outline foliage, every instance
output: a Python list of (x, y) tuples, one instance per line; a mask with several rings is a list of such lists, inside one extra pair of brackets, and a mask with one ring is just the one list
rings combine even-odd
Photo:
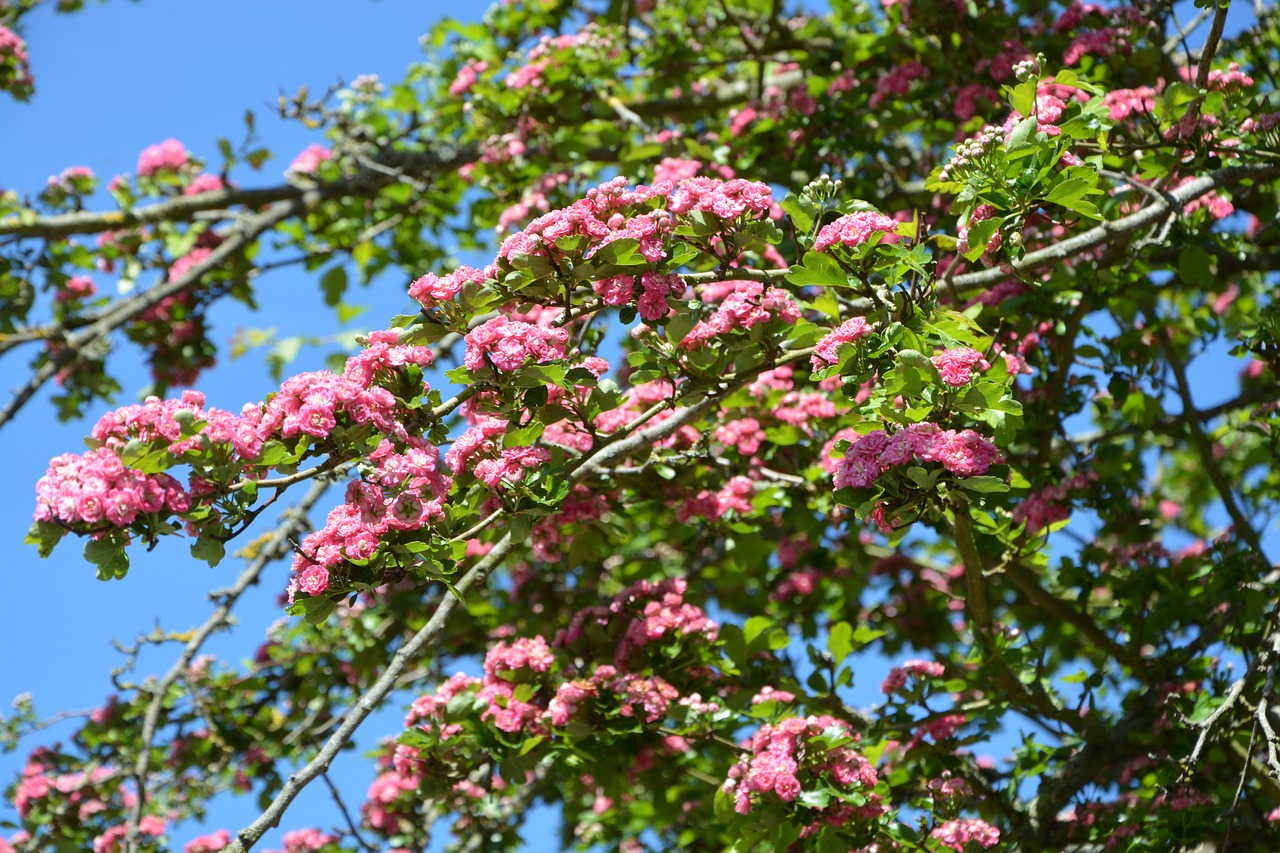
[[(147, 353), (158, 395), (196, 383), (218, 354), (202, 319), (218, 299), (252, 300), (267, 255), (286, 249), (317, 274), (319, 297), (348, 319), (358, 311), (351, 283), (400, 274), (421, 310), (369, 332), (346, 362), (283, 379), (278, 391), (236, 413), (210, 408), (196, 390), (121, 408), (96, 421), (85, 453), (60, 456), (40, 483), (30, 542), (44, 554), (80, 539), (101, 580), (125, 579), (140, 544), (187, 536), (193, 559), (225, 570), (231, 542), (247, 566), (164, 678), (134, 686), (92, 715), (65, 750), (37, 747), (11, 791), (23, 825), (0, 849), (166, 849), (219, 791), (256, 794), (263, 816), (248, 827), (186, 843), (186, 851), (250, 849), (380, 704), (407, 706), (405, 724), (375, 757), (380, 773), (357, 816), (285, 836), (288, 850), (425, 849), (436, 820), (450, 819), (457, 850), (514, 850), (532, 804), (559, 809), (565, 848), (720, 850), (1269, 849), (1279, 840), (1280, 769), (1272, 711), (1280, 632), (1264, 533), (1280, 498), (1275, 462), (1277, 181), (1280, 177), (1275, 14), (1266, 10), (1236, 37), (1223, 39), (1226, 6), (1208, 8), (1198, 53), (1169, 7), (838, 0), (822, 14), (764, 0), (589, 3), (532, 0), (495, 6), (481, 23), (443, 22), (424, 39), (428, 57), (394, 85), (363, 77), (321, 99), (281, 99), (280, 112), (326, 133), (275, 185), (240, 187), (268, 152), (222, 140), (213, 169), (173, 139), (143, 151), (136, 174), (110, 179), (104, 208), (94, 175), (72, 166), (34, 198), (0, 195), (0, 356), (33, 344), (29, 382), (0, 413), (1, 426), (53, 378), (61, 417), (78, 417), (115, 396), (115, 331)], [(293, 558), (288, 613), (244, 667), (197, 656), (268, 562)], [(1239, 359), (1239, 389), (1210, 408), (1196, 401), (1188, 370), (1227, 353)], [(24, 98), (23, 62), (0, 28), (0, 84)], [(310, 490), (274, 531), (259, 520), (284, 493)], [(5, 724), (11, 747), (39, 726), (26, 700)], [(347, 489), (321, 525), (306, 521), (334, 482)], [(877, 691), (864, 672), (885, 658), (896, 664)], [(1019, 737), (1010, 756), (983, 754), (1004, 733)], [(281, 377), (297, 341), (273, 352)]]

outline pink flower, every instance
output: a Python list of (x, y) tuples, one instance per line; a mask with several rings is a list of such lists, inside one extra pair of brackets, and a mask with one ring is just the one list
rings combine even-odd
[(170, 138), (161, 143), (147, 147), (141, 154), (138, 161), (137, 170), (138, 175), (143, 177), (150, 176), (162, 171), (179, 171), (191, 162), (184, 146), (180, 141)]
[(312, 175), (316, 173), (321, 163), (333, 159), (333, 153), (328, 147), (314, 143), (309, 145), (295, 157), (288, 168), (287, 173)]
[(971, 842), (986, 848), (994, 847), (999, 843), (1000, 833), (997, 828), (979, 819), (952, 819), (935, 828), (930, 835), (942, 845), (962, 853)]
[(972, 371), (975, 366), (984, 370), (990, 367), (980, 353), (968, 347), (960, 347), (945, 351), (932, 357), (932, 362), (939, 372), (944, 383), (952, 387), (960, 387), (968, 384), (972, 379)]
[(816, 238), (814, 247), (815, 251), (823, 252), (836, 245), (855, 247), (868, 241), (876, 234), (880, 234), (880, 241), (884, 243), (893, 243), (898, 239), (895, 233), (898, 223), (892, 218), (878, 212), (862, 211), (841, 217), (822, 228)]
[(838, 350), (841, 344), (854, 342), (874, 332), (874, 325), (867, 322), (864, 317), (858, 316), (846, 321), (819, 341), (811, 358), (811, 363), (814, 371), (839, 363)]
[(467, 347), (463, 362), (467, 369), (476, 372), (488, 367), (500, 372), (510, 372), (520, 369), (529, 361), (542, 363), (563, 359), (569, 335), (565, 329), (539, 327), (500, 315), (489, 320), (466, 335), (465, 340)]
[(194, 178), (188, 186), (183, 190), (183, 194), (187, 196), (193, 196), (222, 189), (226, 186), (220, 176), (212, 173), (204, 173)]

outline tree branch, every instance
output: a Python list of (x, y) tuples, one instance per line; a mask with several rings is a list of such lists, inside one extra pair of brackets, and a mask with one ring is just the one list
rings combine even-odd
[(152, 697), (144, 714), (139, 751), (131, 774), (137, 789), (136, 801), (130, 817), (126, 839), (126, 850), (132, 853), (138, 849), (138, 830), (147, 805), (146, 783), (152, 747), (168, 690), (186, 671), (207, 639), (226, 624), (232, 610), (239, 598), (248, 588), (257, 584), (263, 571), (268, 564), (290, 553), (289, 541), (309, 526), (309, 512), (329, 488), (330, 482), (322, 480), (315, 483), (299, 503), (286, 512), (283, 523), (276, 528), (271, 537), (230, 588), (222, 591), (219, 602), (211, 614), (189, 639), (179, 657), (164, 676), (150, 690)]
[[(1194, 179), (1168, 193), (1169, 198), (1161, 202), (1154, 202), (1134, 213), (1116, 220), (1106, 221), (1088, 230), (1044, 248), (1029, 253), (1019, 260), (1009, 263), (1014, 272), (1025, 272), (1056, 262), (1060, 262), (1104, 243), (1113, 238), (1157, 223), (1169, 213), (1180, 213), (1180, 207), (1218, 188), (1246, 180), (1263, 180), (1280, 175), (1280, 167), (1273, 165), (1244, 165), (1228, 167)], [(1010, 278), (1010, 272), (1003, 268), (996, 267), (955, 276), (951, 281), (957, 289), (963, 291), (995, 283)]]

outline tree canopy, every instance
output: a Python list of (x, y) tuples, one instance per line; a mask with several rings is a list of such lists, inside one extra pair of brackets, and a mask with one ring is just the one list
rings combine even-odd
[[(87, 449), (67, 448), (36, 485), (29, 545), (40, 553), (83, 547), (88, 576), (119, 583), (157, 541), (181, 536), (220, 579), (205, 623), (169, 637), (177, 656), (166, 673), (126, 683), (57, 749), (37, 744), (47, 710), (22, 697), (3, 721), (3, 745), (30, 755), (8, 792), (20, 819), (0, 850), (247, 850), (280, 825), (286, 851), (426, 850), (444, 822), (454, 851), (546, 849), (522, 830), (533, 806), (560, 813), (558, 847), (589, 850), (1259, 850), (1280, 846), (1280, 719), (1275, 711), (1280, 619), (1269, 537), (1280, 503), (1276, 456), (1280, 313), (1273, 300), (1280, 244), (1280, 35), (1274, 8), (987, 0), (836, 0), (820, 10), (778, 0), (512, 0), (473, 22), (443, 21), (423, 37), (425, 57), (396, 82), (362, 76), (325, 92), (280, 97), (279, 113), (317, 133), (278, 180), (253, 135), (195, 150), (172, 138), (141, 151), (135, 171), (107, 178), (73, 164), (42, 187), (0, 193), (0, 355), (12, 387), (0, 423), (47, 416), (31, 403), (52, 382), (58, 418), (87, 418)], [(363, 282), (395, 283), (410, 313), (373, 320), (342, 357), (307, 365), (274, 341), (279, 388), (233, 412), (207, 405), (199, 383), (227, 352), (205, 322), (215, 303), (245, 303), (282, 267), (305, 267), (339, 317), (356, 317)], [(213, 660), (202, 649), (272, 563), (292, 565), (280, 612), (251, 661)], [(377, 708), (406, 710), (374, 757), (379, 774), (369, 791), (340, 791), (325, 770)], [(14, 98), (40, 97), (21, 32), (28, 1), (0, 5), (0, 87)], [(210, 833), (199, 827), (210, 799), (230, 790), (257, 798), (259, 818)], [(308, 785), (331, 786), (338, 804), (328, 825), (300, 825), (288, 808)], [(118, 364), (141, 351), (152, 386), (122, 388)], [(1230, 366), (1212, 389), (1192, 380), (1205, 363)], [(864, 673), (887, 660), (883, 684)]]

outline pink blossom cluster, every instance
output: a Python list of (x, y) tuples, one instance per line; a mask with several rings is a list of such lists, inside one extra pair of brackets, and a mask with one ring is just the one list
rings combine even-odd
[(273, 851), (267, 851), (267, 853), (314, 853), (321, 850), (328, 845), (333, 844), (339, 841), (338, 837), (314, 828), (308, 828), (286, 832), (283, 837), (283, 848)]
[(92, 278), (81, 275), (71, 277), (56, 291), (54, 299), (58, 304), (91, 298), (97, 293), (96, 285)]
[(687, 286), (679, 275), (647, 271), (638, 276), (622, 275), (594, 282), (592, 286), (605, 304), (615, 306), (635, 305), (642, 320), (649, 322), (656, 322), (670, 313), (669, 298), (680, 299), (686, 296)]
[[(990, 219), (998, 212), (993, 205), (983, 203), (976, 206), (969, 216), (966, 222), (958, 229), (957, 238), (957, 249), (962, 255), (970, 250), (969, 238), (970, 228), (979, 222)], [(988, 254), (998, 251), (1004, 241), (1001, 234), (997, 229), (988, 240), (984, 252)]]
[[(667, 379), (659, 379), (633, 386), (627, 391), (618, 407), (602, 413), (596, 418), (595, 429), (600, 434), (609, 435), (625, 428), (650, 411), (655, 405), (675, 398), (676, 387)], [(694, 426), (686, 424), (671, 435), (654, 444), (658, 449), (685, 448), (694, 446), (703, 436)], [(645, 423), (649, 426), (656, 426), (673, 416), (673, 410), (668, 408), (651, 415)]]
[(584, 27), (580, 32), (544, 37), (529, 51), (526, 64), (509, 73), (505, 81), (507, 87), (514, 90), (539, 89), (544, 87), (543, 73), (550, 67), (556, 67), (556, 55), (559, 51), (572, 50), (576, 58), (581, 61), (586, 53), (602, 56), (616, 55), (617, 48), (611, 32), (592, 23)]
[[(93, 853), (121, 853), (125, 848), (124, 841), (128, 833), (128, 824), (120, 824), (109, 828), (93, 840)], [(168, 823), (164, 819), (154, 815), (144, 815), (138, 825), (138, 834), (155, 838), (162, 837), (166, 832)]]
[(429, 273), (413, 281), (409, 288), (409, 296), (417, 301), (426, 309), (433, 309), (453, 301), (467, 283), (480, 284), (494, 277), (496, 270), (492, 267), (477, 269), (464, 265), (459, 267), (451, 273), (442, 277)]
[(1144, 86), (1134, 89), (1116, 89), (1104, 94), (1104, 103), (1107, 107), (1110, 118), (1114, 121), (1122, 121), (1134, 114), (1147, 115), (1153, 114), (1155, 103), (1159, 93), (1151, 87)]
[(498, 489), (503, 481), (520, 482), (527, 471), (544, 465), (551, 460), (550, 451), (540, 447), (521, 447), (503, 448), (502, 439), (509, 427), (507, 422), (497, 418), (481, 417), (457, 439), (446, 456), (446, 463), (456, 476), (469, 472), (491, 489)]
[(440, 469), (438, 449), (421, 437), (407, 435), (397, 443), (385, 438), (367, 459), (377, 467), (362, 481), (352, 482), (348, 487), (345, 501), (330, 512), (323, 528), (306, 536), (293, 562), (294, 577), (289, 586), (290, 601), (298, 590), (312, 596), (321, 594), (330, 586), (330, 571), (348, 561), (363, 562), (374, 557), (382, 540), (394, 530), (416, 530), (443, 516), (443, 504), (452, 484), (451, 478)]
[(51, 460), (49, 470), (36, 484), (37, 505), (34, 515), (36, 521), (56, 521), (69, 526), (101, 530), (108, 526), (126, 527), (140, 515), (151, 515), (167, 512), (181, 513), (191, 508), (191, 497), (176, 479), (166, 474), (145, 474), (125, 467), (116, 453), (107, 448), (98, 448), (81, 455), (63, 454)]
[[(535, 219), (522, 231), (507, 238), (499, 248), (498, 257), (506, 261), (519, 254), (536, 255), (556, 258), (573, 256), (588, 257), (599, 248), (620, 239), (636, 239), (638, 250), (647, 260), (656, 262), (665, 257), (664, 239), (671, 227), (670, 217), (665, 211), (649, 209), (648, 200), (665, 196), (669, 186), (626, 188), (626, 177), (619, 176), (587, 192), (586, 197), (572, 203), (569, 207), (552, 211)], [(562, 249), (558, 241), (563, 241), (574, 248)], [(572, 238), (586, 238), (580, 244)]]
[(1076, 36), (1063, 54), (1063, 64), (1069, 67), (1078, 64), (1086, 55), (1103, 58), (1116, 54), (1127, 55), (1133, 50), (1129, 39), (1130, 33), (1129, 28), (1103, 27), (1096, 30), (1083, 32)]
[(759, 281), (732, 280), (719, 283), (731, 290), (714, 312), (705, 320), (699, 321), (678, 344), (680, 348), (686, 350), (698, 349), (715, 337), (739, 330), (746, 330), (773, 320), (789, 324), (797, 321), (801, 314), (799, 307), (787, 292), (774, 286), (767, 287)]
[(901, 97), (908, 93), (913, 82), (928, 76), (928, 69), (916, 60), (911, 60), (894, 67), (882, 73), (876, 82), (875, 89), (867, 104), (873, 109), (878, 109), (889, 97)]
[[(1205, 210), (1211, 219), (1216, 220), (1224, 219), (1235, 212), (1234, 206), (1230, 199), (1222, 195), (1216, 190), (1212, 190), (1186, 203), (1183, 208), (1185, 213), (1189, 215), (1199, 210)], [(1190, 182), (1194, 178), (1184, 177), (1168, 188), (1173, 189)]]
[[(580, 610), (551, 645), (541, 635), (498, 643), (486, 655), (483, 678), (477, 679), (459, 674), (443, 684), (436, 693), (416, 699), (405, 721), (407, 727), (417, 724), (425, 731), (436, 730), (442, 743), (462, 731), (461, 723), (447, 721), (449, 704), (461, 693), (474, 693), (481, 718), (504, 732), (546, 733), (547, 726), (562, 727), (572, 719), (586, 701), (612, 694), (623, 716), (642, 715), (649, 723), (664, 718), (672, 702), (681, 698), (678, 689), (664, 679), (644, 671), (638, 651), (648, 645), (674, 636), (715, 641), (718, 627), (700, 608), (684, 602), (685, 583), (679, 579), (656, 582), (641, 581), (616, 596), (610, 604)], [(556, 651), (583, 637), (590, 624), (610, 633), (615, 640), (614, 663), (595, 665), (589, 676), (561, 677), (586, 666), (581, 660), (556, 659)], [(711, 707), (696, 696), (689, 696), (690, 706)]]
[(0, 88), (20, 93), (31, 90), (34, 80), (29, 68), (29, 57), (25, 41), (16, 33), (5, 25), (0, 25)]
[(560, 513), (555, 516), (550, 516), (533, 528), (530, 538), (530, 547), (535, 559), (545, 562), (556, 562), (563, 558), (564, 547), (572, 542), (572, 531), (580, 524), (602, 518), (610, 511), (610, 498), (601, 491), (589, 488), (584, 484), (577, 484), (561, 505)]
[(841, 345), (855, 342), (871, 334), (875, 329), (874, 324), (868, 322), (865, 317), (858, 316), (847, 320), (824, 337), (817, 343), (811, 362), (814, 372), (839, 363), (838, 350)]
[(979, 819), (952, 819), (934, 828), (929, 835), (941, 845), (962, 853), (973, 843), (985, 848), (995, 847), (999, 843), (1000, 835), (999, 829)]
[(1086, 488), (1091, 481), (1097, 479), (1096, 472), (1080, 473), (1057, 484), (1050, 485), (1028, 495), (1012, 512), (1015, 523), (1026, 523), (1027, 532), (1034, 533), (1047, 528), (1058, 521), (1066, 520), (1071, 514), (1071, 506), (1068, 498), (1069, 492)]
[(943, 430), (933, 423), (917, 423), (890, 433), (878, 429), (855, 439), (837, 465), (833, 478), (835, 488), (864, 488), (872, 486), (881, 473), (895, 466), (909, 464), (914, 460), (939, 463), (950, 472), (963, 477), (979, 476), (986, 473), (992, 464), (1002, 461), (1001, 453), (989, 440), (971, 430)]
[(893, 667), (883, 682), (880, 689), (884, 693), (890, 696), (902, 690), (906, 685), (909, 678), (913, 676), (922, 680), (932, 678), (939, 678), (943, 676), (945, 671), (942, 664), (936, 661), (910, 660)]
[(193, 196), (224, 189), (226, 185), (219, 175), (212, 173), (202, 173), (194, 178), (183, 190), (183, 196)]
[(304, 175), (314, 175), (319, 168), (321, 163), (334, 159), (332, 150), (325, 146), (317, 143), (312, 143), (302, 150), (293, 160), (287, 170), (285, 174)]
[[(34, 751), (29, 762), (22, 769), (14, 789), (13, 804), (21, 818), (27, 818), (37, 803), (56, 794), (65, 796), (68, 805), (76, 807), (76, 815), (83, 821), (107, 808), (104, 798), (108, 797), (107, 793), (95, 788), (99, 783), (110, 782), (114, 776), (112, 769), (102, 765), (88, 772), (47, 775), (48, 768), (43, 762), (46, 750), (42, 747)], [(135, 801), (133, 792), (118, 786), (116, 792), (122, 795), (126, 807), (130, 807)]]
[(479, 76), (488, 70), (488, 63), (482, 60), (467, 60), (461, 67), (448, 89), (450, 96), (458, 97), (470, 90), (479, 79)]
[(942, 352), (932, 357), (931, 361), (937, 369), (944, 383), (952, 387), (962, 387), (972, 381), (974, 369), (986, 370), (991, 367), (980, 352), (968, 347), (957, 347)]
[(97, 180), (95, 173), (86, 166), (73, 166), (65, 169), (57, 176), (48, 176), (45, 189), (41, 194), (41, 199), (50, 204), (55, 205), (63, 204), (70, 196), (81, 196), (92, 192), (95, 187)]
[(654, 582), (642, 580), (619, 592), (608, 605), (586, 608), (574, 614), (567, 627), (556, 635), (554, 645), (564, 647), (574, 643), (585, 635), (588, 626), (593, 624), (603, 628), (613, 627), (620, 632), (614, 660), (619, 667), (625, 667), (638, 650), (657, 640), (678, 634), (683, 637), (699, 635), (707, 642), (715, 641), (719, 627), (701, 608), (683, 601), (688, 581), (678, 578)]
[(855, 247), (867, 242), (876, 234), (880, 234), (880, 241), (884, 243), (895, 243), (897, 238), (894, 232), (898, 224), (893, 218), (874, 211), (860, 211), (839, 218), (825, 226), (820, 230), (815, 241), (814, 250), (820, 252), (828, 251), (833, 246)]
[(478, 326), (465, 336), (466, 350), (463, 365), (475, 374), (487, 366), (496, 371), (507, 373), (523, 368), (528, 362), (544, 363), (565, 359), (569, 332), (561, 328), (547, 328), (512, 319), (504, 315), (499, 315)]
[(748, 477), (739, 475), (729, 479), (721, 489), (714, 491), (703, 489), (695, 496), (687, 498), (677, 511), (677, 520), (686, 524), (691, 518), (701, 517), (710, 520), (718, 520), (731, 511), (743, 516), (749, 515), (752, 510), (752, 500), (755, 489), (754, 482)]
[(776, 689), (767, 685), (751, 698), (751, 705), (757, 705), (766, 702), (772, 701), (786, 703), (790, 703), (794, 702), (796, 698), (794, 694), (788, 691)]
[[(341, 375), (325, 371), (304, 373), (285, 381), (278, 392), (258, 412), (248, 411), (244, 416), (255, 422), (261, 433), (286, 438), (305, 433), (317, 437), (326, 437), (336, 426), (339, 415), (345, 415), (356, 424), (371, 424), (383, 433), (402, 438), (405, 432), (399, 416), (401, 408), (394, 395), (377, 382), (388, 373), (407, 366), (425, 368), (432, 364), (434, 357), (430, 347), (399, 344), (400, 333), (394, 330), (383, 330), (370, 333), (368, 346), (358, 354), (348, 359)], [(428, 390), (424, 383), (422, 394)]]
[(744, 456), (753, 456), (759, 449), (766, 436), (764, 430), (757, 419), (752, 417), (746, 417), (726, 421), (714, 429), (712, 435), (713, 439), (728, 448), (732, 448)]
[[(1210, 90), (1225, 91), (1250, 87), (1254, 85), (1254, 79), (1242, 71), (1239, 63), (1233, 61), (1229, 63), (1227, 70), (1213, 69), (1209, 71), (1207, 84)], [(1182, 68), (1183, 73), (1189, 75), (1190, 69)]]
[(696, 176), (679, 181), (670, 193), (669, 210), (677, 216), (686, 216), (695, 212), (709, 213), (724, 221), (735, 220), (741, 217), (759, 219), (771, 214), (773, 207), (772, 193), (767, 184), (740, 179), (724, 180)]
[(697, 160), (693, 160), (665, 157), (654, 168), (654, 185), (666, 183), (675, 184), (688, 179), (696, 177), (702, 171), (714, 172), (724, 179), (729, 180), (733, 178), (735, 173), (731, 167), (712, 164), (706, 164)]
[(835, 417), (838, 411), (831, 395), (832, 389), (828, 387), (818, 391), (792, 391), (784, 395), (773, 410), (774, 417), (781, 422), (798, 427), (807, 434), (812, 435), (814, 431), (814, 421), (822, 421)]
[(967, 122), (979, 112), (979, 100), (987, 103), (988, 107), (998, 105), (1001, 101), (999, 93), (991, 87), (976, 83), (972, 83), (962, 87), (955, 92), (954, 99), (953, 112), (956, 118), (963, 122)]
[(161, 172), (178, 172), (190, 163), (190, 159), (183, 144), (179, 141), (171, 138), (157, 144), (149, 146), (140, 154), (137, 166), (137, 174), (141, 177), (149, 177)]
[(222, 829), (210, 834), (194, 838), (183, 847), (183, 853), (218, 853), (231, 843), (231, 837), (229, 831)]
[(746, 742), (747, 752), (729, 772), (722, 790), (734, 796), (736, 812), (747, 815), (762, 798), (772, 795), (784, 802), (795, 802), (807, 784), (813, 785), (824, 773), (837, 785), (852, 794), (857, 793), (866, 798), (865, 805), (858, 807), (835, 804), (828, 807), (824, 816), (829, 823), (844, 824), (857, 817), (873, 819), (885, 810), (880, 798), (871, 792), (878, 783), (877, 774), (868, 761), (852, 748), (845, 746), (829, 749), (810, 745), (810, 741), (823, 735), (845, 737), (850, 735), (848, 725), (828, 715), (786, 718), (775, 725), (765, 724)]

